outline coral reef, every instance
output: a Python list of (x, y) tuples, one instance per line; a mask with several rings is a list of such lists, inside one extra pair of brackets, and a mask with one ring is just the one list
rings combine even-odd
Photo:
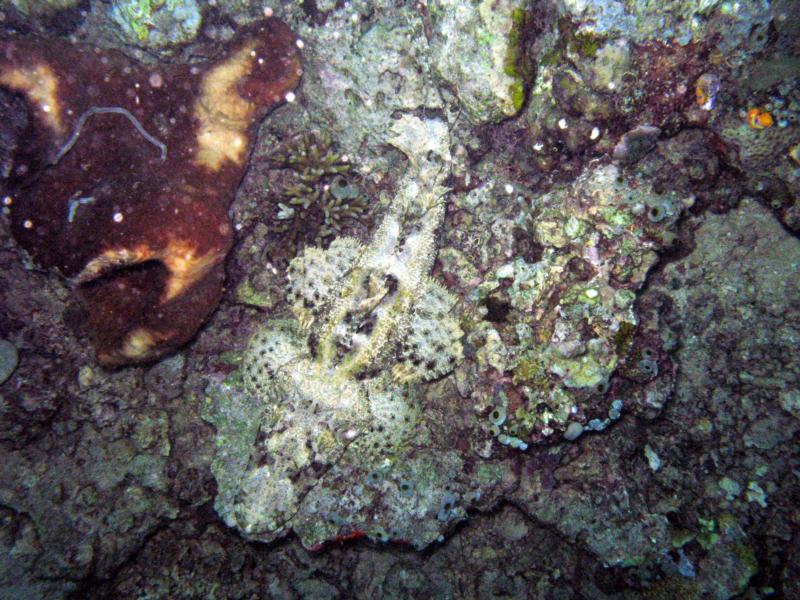
[[(432, 114), (444, 110), (446, 106), (433, 78), (429, 45), (426, 38), (426, 20), (416, 11), (396, 10), (360, 0), (345, 10), (330, 10), (324, 15), (325, 27), (317, 27), (312, 19), (299, 18), (292, 24), (300, 37), (311, 36), (316, 42), (305, 47), (303, 56), (306, 67), (305, 85), (319, 93), (303, 96), (305, 108), (312, 117), (313, 129), (327, 132), (337, 143), (340, 152), (347, 155), (354, 163), (369, 167), (369, 174), (390, 173), (395, 170), (394, 162), (399, 159), (398, 153), (383, 145), (390, 135), (393, 122), (398, 115), (422, 109)], [(371, 18), (377, 9), (383, 13), (380, 19)]]
[(716, 32), (724, 32), (718, 51), (731, 60), (737, 60), (737, 56), (746, 56), (746, 51), (759, 52), (766, 42), (766, 31), (772, 19), (769, 1), (757, 0), (747, 3), (737, 3), (720, 0), (680, 0), (628, 2), (621, 0), (610, 0), (602, 2), (588, 2), (584, 0), (565, 0), (564, 5), (564, 14), (579, 23), (581, 33), (596, 36), (624, 37), (639, 42), (654, 39), (673, 39), (682, 45), (713, 37)]
[[(225, 269), (229, 287), (207, 325), (175, 356), (112, 371), (98, 368), (84, 333), (85, 312), (63, 278), (35, 266), (11, 236), (17, 194), (0, 206), (0, 337), (16, 349), (15, 368), (0, 386), (0, 596), (34, 598), (595, 598), (800, 598), (800, 462), (800, 363), (798, 148), (800, 27), (795, 0), (740, 2), (713, 0), (350, 1), (322, 0), (261, 5), (221, 0), (203, 7), (203, 26), (194, 40), (158, 48), (133, 40), (111, 16), (112, 3), (85, 3), (64, 13), (63, 36), (99, 47), (122, 45), (146, 63), (167, 52), (197, 85), (207, 58), (249, 24), (274, 13), (300, 37), (305, 73), (293, 101), (247, 134), (254, 150), (225, 222), (237, 239)], [(179, 107), (160, 121), (125, 105), (138, 120), (111, 111), (69, 115), (62, 141), (49, 149), (54, 159), (80, 123), (83, 131), (58, 167), (104, 126), (157, 165), (172, 122), (183, 123)], [(48, 157), (30, 144), (29, 128), (41, 126), (18, 92), (0, 93), (0, 181), (22, 178), (26, 152)], [(7, 31), (53, 31), (44, 18), (4, 8), (0, 26)], [(85, 194), (64, 198), (61, 220), (67, 230), (96, 208)], [(357, 219), (332, 218), (353, 203)]]
[[(632, 342), (640, 321), (633, 306), (636, 295), (657, 259), (657, 252), (672, 243), (680, 214), (693, 203), (678, 193), (658, 194), (642, 179), (625, 177), (615, 165), (604, 165), (586, 172), (570, 185), (530, 198), (515, 186), (491, 180), (456, 200), (457, 211), (441, 255), (442, 270), (462, 291), (482, 319), (469, 328), (468, 340), (475, 352), (471, 398), (490, 415), (485, 424), (502, 444), (560, 441), (564, 437), (575, 439), (582, 431), (601, 431), (625, 412), (647, 403), (645, 391), (632, 392), (624, 377), (611, 378), (626, 372), (622, 365), (641, 360), (640, 351)], [(664, 360), (661, 371), (634, 369), (630, 376), (653, 387), (670, 381), (672, 371)], [(527, 255), (520, 253), (520, 239), (531, 246)], [(502, 423), (494, 417), (493, 409), (503, 410)]]
[(100, 362), (109, 366), (151, 360), (181, 345), (191, 338), (219, 301), (223, 277), (222, 265), (233, 235), (225, 210), (246, 166), (254, 125), (296, 85), (301, 73), (294, 35), (278, 20), (268, 20), (242, 30), (227, 48), (226, 56), (202, 68), (184, 66), (158, 67), (140, 65), (115, 52), (101, 52), (55, 40), (7, 38), (1, 44), (0, 85), (25, 96), (33, 118), (34, 134), (15, 162), (5, 203), (10, 209), (14, 236), (42, 266), (55, 267), (74, 281), (86, 307)]

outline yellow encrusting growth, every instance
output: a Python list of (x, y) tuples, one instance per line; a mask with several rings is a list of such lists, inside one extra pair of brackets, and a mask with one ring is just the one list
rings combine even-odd
[(225, 249), (209, 252), (198, 256), (194, 247), (182, 240), (173, 240), (158, 256), (169, 270), (170, 274), (161, 302), (166, 302), (179, 295), (188, 289), (205, 276), (209, 270), (219, 263), (225, 257)]
[(26, 95), (31, 105), (36, 107), (37, 115), (41, 121), (45, 124), (59, 137), (67, 133), (63, 120), (63, 112), (61, 104), (58, 98), (58, 77), (50, 66), (44, 63), (24, 67), (6, 68), (0, 71), (0, 86), (4, 86)]
[(149, 246), (143, 244), (132, 248), (125, 248), (109, 250), (105, 251), (87, 263), (79, 274), (74, 278), (74, 282), (78, 284), (86, 283), (94, 279), (104, 273), (112, 269), (129, 265), (139, 264), (151, 259), (154, 253)]
[(128, 359), (135, 359), (139, 357), (146, 356), (150, 350), (157, 342), (156, 338), (150, 330), (143, 328), (137, 328), (128, 334), (122, 347), (119, 352), (122, 356)]
[(209, 71), (204, 77), (201, 83), (201, 92), (194, 106), (194, 115), (200, 124), (197, 135), (197, 149), (195, 161), (198, 165), (207, 167), (210, 171), (218, 171), (227, 160), (238, 165), (243, 163), (247, 146), (247, 130), (256, 106), (240, 96), (237, 90), (237, 83), (249, 74), (256, 56), (255, 51), (256, 41), (245, 45), (224, 62)]
[(201, 279), (225, 257), (224, 249), (197, 255), (195, 246), (184, 240), (171, 240), (164, 248), (156, 250), (145, 244), (129, 249), (108, 250), (89, 262), (74, 280), (79, 284), (86, 283), (114, 269), (141, 264), (148, 261), (160, 261), (167, 269), (169, 273), (160, 302), (165, 303), (180, 295)]

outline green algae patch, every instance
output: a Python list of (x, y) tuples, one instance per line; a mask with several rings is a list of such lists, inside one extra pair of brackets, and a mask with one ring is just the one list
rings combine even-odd
[(549, 380), (546, 371), (547, 363), (539, 356), (534, 352), (525, 354), (518, 362), (513, 371), (513, 383), (516, 385), (527, 385), (533, 387), (545, 389), (549, 386)]

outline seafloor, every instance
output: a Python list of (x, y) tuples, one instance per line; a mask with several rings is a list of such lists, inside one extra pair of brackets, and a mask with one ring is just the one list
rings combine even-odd
[[(4, 0), (0, 3), (0, 471), (0, 598), (481, 598), (598, 599), (800, 598), (800, 5), (795, 0), (356, 0), (248, 1)], [(192, 97), (213, 113), (226, 89), (256, 102), (256, 70), (204, 90), (167, 75), (201, 76), (250, 24), (266, 18), (283, 20), (296, 38), (303, 79), (281, 59), (263, 67), (285, 83), (271, 113), (224, 141), (219, 177), (189, 167), (196, 149), (169, 153), (170, 170), (149, 172), (161, 140), (194, 140)], [(216, 245), (217, 292), (204, 292), (206, 272), (185, 266), (213, 232), (234, 241)], [(104, 237), (117, 224), (149, 248), (176, 231), (187, 244), (153, 253), (134, 265), (126, 238)], [(98, 174), (89, 144), (105, 136), (106, 159), (133, 147), (131, 169)], [(69, 112), (95, 85), (130, 115)], [(116, 334), (159, 317), (160, 335), (119, 348)], [(70, 271), (111, 248), (119, 260), (101, 258), (97, 280)], [(118, 77), (148, 74), (133, 90), (102, 73), (127, 60)], [(190, 219), (207, 205), (221, 208), (213, 230)], [(188, 193), (185, 209), (164, 211), (161, 194)], [(81, 66), (67, 57), (82, 44), (124, 53), (85, 52)], [(97, 84), (74, 76), (91, 63)], [(53, 133), (60, 107), (71, 128)], [(108, 209), (114, 223), (85, 225)], [(59, 84), (47, 88), (49, 64)]]

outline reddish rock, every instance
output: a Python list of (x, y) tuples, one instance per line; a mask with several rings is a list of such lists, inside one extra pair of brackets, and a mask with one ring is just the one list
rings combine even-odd
[(0, 85), (25, 99), (32, 118), (14, 162), (9, 199), (13, 233), (18, 242), (44, 267), (54, 267), (73, 281), (85, 306), (99, 361), (108, 366), (150, 361), (187, 342), (218, 304), (222, 290), (225, 258), (233, 237), (227, 209), (242, 178), (259, 121), (284, 100), (302, 75), (295, 35), (280, 21), (269, 18), (241, 30), (228, 44), (222, 57), (205, 65), (140, 65), (120, 53), (51, 39), (13, 37), (0, 40)]

